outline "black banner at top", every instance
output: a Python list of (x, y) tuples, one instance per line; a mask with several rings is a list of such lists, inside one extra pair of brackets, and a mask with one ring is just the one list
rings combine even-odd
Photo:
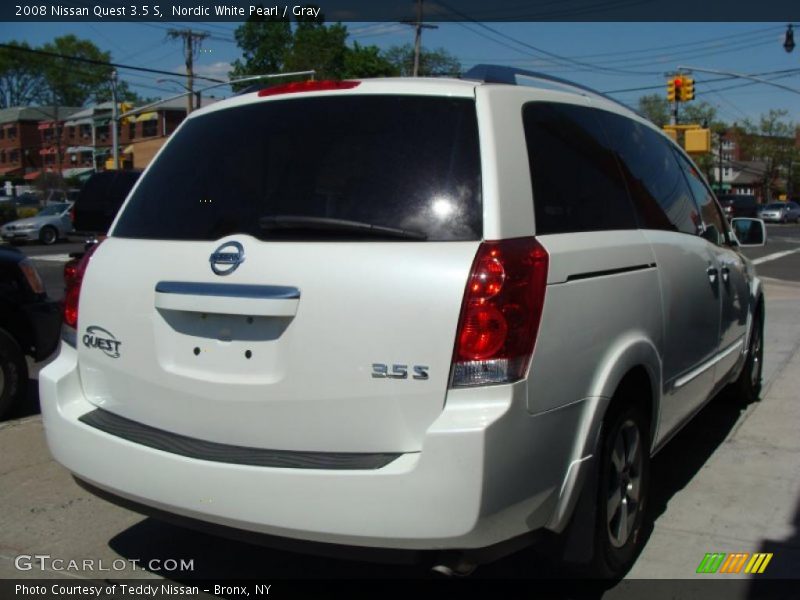
[[(307, 18), (323, 19), (327, 22), (379, 22), (416, 21), (418, 17), (418, 3), (414, 0), (317, 0), (312, 4), (298, 0), (286, 2), (281, 0), (194, 0), (72, 0), (34, 1), (22, 0), (0, 4), (0, 20), (10, 22), (112, 21), (121, 22), (229, 21), (238, 22), (257, 17), (295, 20)], [(701, 0), (555, 0), (446, 0), (425, 0), (422, 4), (422, 20), (429, 22), (464, 21), (551, 22), (620, 21), (638, 22), (655, 21), (686, 22), (737, 21), (790, 22), (800, 20), (800, 0)]]

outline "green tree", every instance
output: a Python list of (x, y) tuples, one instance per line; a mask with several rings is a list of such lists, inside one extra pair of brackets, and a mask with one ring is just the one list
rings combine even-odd
[[(0, 51), (0, 108), (31, 105), (37, 103), (41, 100), (44, 83), (42, 72), (42, 62), (41, 57), (31, 53), (3, 48)], [(12, 41), (7, 43), (12, 46), (28, 49), (31, 47), (25, 42)]]
[(302, 21), (297, 23), (294, 33), (291, 47), (286, 56), (285, 70), (291, 72), (296, 71), (315, 70), (317, 79), (341, 79), (345, 71), (345, 65), (347, 29), (344, 25), (336, 24), (328, 26), (318, 21)]
[[(242, 57), (232, 63), (232, 69), (229, 73), (229, 78), (236, 78), (257, 75), (279, 73), (283, 71), (287, 55), (291, 48), (293, 37), (290, 21), (268, 17), (253, 16), (235, 30), (235, 38), (239, 47), (242, 51)], [(237, 91), (248, 86), (250, 84), (241, 84), (233, 88)]]
[(795, 140), (797, 125), (791, 121), (787, 120), (788, 111), (772, 109), (760, 116), (758, 123), (745, 119), (737, 133), (737, 141), (743, 154), (748, 160), (762, 161), (765, 165), (761, 183), (766, 193), (767, 200), (785, 191), (781, 178), (793, 169), (793, 163), (797, 162), (800, 158)]
[(668, 101), (663, 95), (657, 94), (653, 94), (640, 97), (638, 103), (638, 112), (659, 127), (669, 124), (671, 108)]
[[(110, 85), (111, 66), (82, 63), (60, 58), (48, 57), (43, 63), (42, 72), (48, 91), (43, 101), (65, 106), (81, 106), (90, 101), (95, 101), (104, 95), (103, 88)], [(77, 38), (72, 34), (55, 38), (53, 42), (42, 45), (42, 50), (67, 56), (84, 58), (104, 62), (110, 62), (110, 53), (101, 51), (92, 41)]]
[(378, 47), (373, 45), (367, 46), (361, 46), (355, 41), (353, 47), (348, 49), (345, 55), (344, 78), (368, 78), (375, 77), (396, 76), (400, 74), (399, 69), (385, 58), (381, 53)]
[[(444, 76), (457, 77), (461, 74), (461, 65), (457, 58), (442, 48), (430, 50), (422, 48), (420, 52), (419, 71), (419, 76), (440, 77)], [(414, 48), (412, 44), (407, 44), (402, 46), (394, 46), (387, 50), (384, 56), (397, 70), (401, 76), (409, 76), (413, 75), (414, 53)]]

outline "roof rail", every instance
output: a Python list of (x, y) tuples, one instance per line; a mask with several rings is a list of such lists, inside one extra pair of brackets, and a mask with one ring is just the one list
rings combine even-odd
[(554, 83), (581, 92), (585, 95), (590, 94), (604, 99), (628, 110), (633, 110), (619, 101), (601, 92), (574, 82), (543, 73), (499, 65), (479, 64), (474, 66), (461, 76), (462, 79), (475, 80), (487, 83), (496, 83), (514, 85), (518, 85), (516, 78), (519, 76)]

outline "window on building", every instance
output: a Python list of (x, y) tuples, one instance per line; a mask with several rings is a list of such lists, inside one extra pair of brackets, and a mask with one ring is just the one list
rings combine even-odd
[(5, 137), (5, 129), (1, 127), (0, 128), (0, 139), (4, 139)]
[(136, 136), (136, 123), (132, 121), (132, 122), (129, 123), (128, 130), (128, 135), (130, 140), (133, 140)]
[(91, 125), (87, 124), (83, 124), (81, 125), (80, 126), (80, 137), (83, 138), (91, 138), (92, 134), (91, 127)]
[(98, 140), (104, 141), (108, 139), (110, 132), (108, 125), (104, 125), (96, 127), (96, 136)]
[(142, 137), (150, 137), (157, 136), (158, 132), (157, 129), (157, 120), (153, 119), (142, 123)]
[(12, 139), (16, 138), (17, 133), (17, 129), (16, 126), (12, 126), (7, 129), (7, 138)]
[(69, 126), (71, 127), (68, 127), (68, 135), (70, 139), (74, 139), (74, 138), (76, 134), (75, 129), (77, 129), (73, 126)]
[(4, 150), (0, 150), (0, 163), (5, 163), (6, 161), (6, 154)]
[(9, 163), (16, 164), (19, 160), (19, 151), (17, 150), (11, 150), (8, 155), (9, 159)]

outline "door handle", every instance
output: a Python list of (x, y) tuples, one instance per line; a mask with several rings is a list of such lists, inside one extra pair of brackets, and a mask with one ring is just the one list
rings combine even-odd
[(706, 270), (707, 275), (710, 283), (714, 284), (716, 283), (719, 272), (717, 268), (710, 265)]
[(722, 279), (724, 283), (728, 283), (729, 279), (730, 272), (728, 266), (723, 266), (721, 270), (721, 273)]

